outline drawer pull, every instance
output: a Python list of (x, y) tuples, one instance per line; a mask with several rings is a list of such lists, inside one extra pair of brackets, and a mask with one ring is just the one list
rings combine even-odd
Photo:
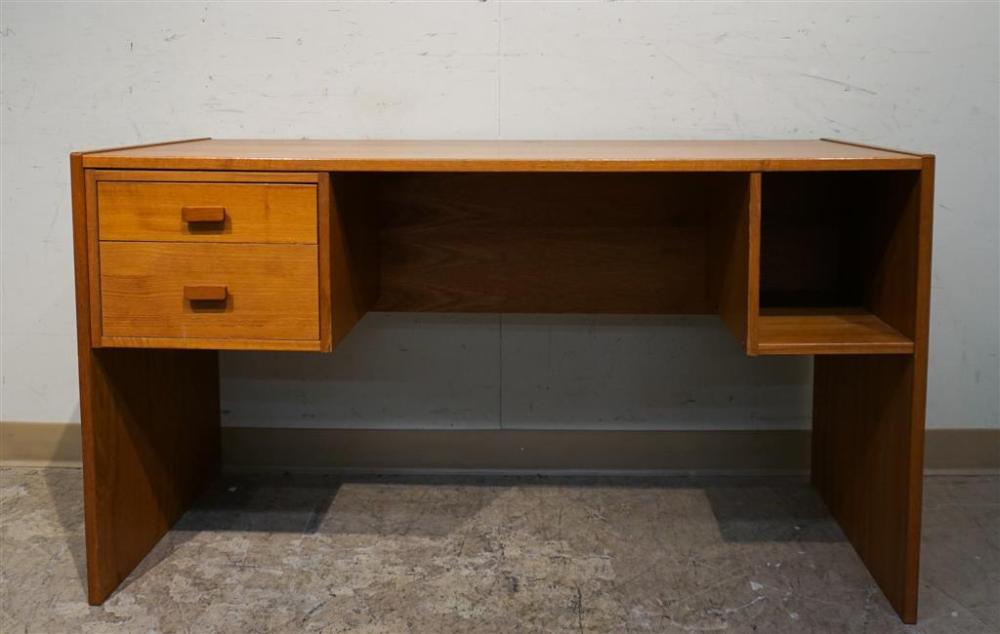
[(226, 300), (228, 294), (227, 287), (223, 285), (204, 285), (202, 286), (184, 286), (183, 291), (184, 299), (190, 301), (213, 301), (217, 302)]
[(184, 206), (181, 210), (182, 220), (187, 223), (221, 223), (225, 221), (226, 213), (225, 207), (221, 206)]

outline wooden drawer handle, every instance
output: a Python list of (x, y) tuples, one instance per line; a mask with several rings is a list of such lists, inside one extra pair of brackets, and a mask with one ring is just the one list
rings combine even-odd
[(221, 206), (184, 206), (181, 210), (182, 220), (187, 223), (220, 223), (225, 221), (226, 213), (225, 207)]
[(184, 286), (183, 291), (184, 299), (190, 301), (223, 301), (227, 299), (228, 291), (226, 286), (222, 285), (204, 285), (200, 286)]

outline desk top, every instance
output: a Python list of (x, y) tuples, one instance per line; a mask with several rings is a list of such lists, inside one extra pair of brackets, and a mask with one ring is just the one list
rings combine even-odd
[(84, 153), (82, 162), (85, 168), (298, 171), (452, 171), (477, 172), (528, 171), (600, 172), (655, 171), (758, 171), (899, 170), (921, 169), (923, 155), (830, 140), (701, 141), (533, 141), (303, 140), (210, 139), (206, 138)]

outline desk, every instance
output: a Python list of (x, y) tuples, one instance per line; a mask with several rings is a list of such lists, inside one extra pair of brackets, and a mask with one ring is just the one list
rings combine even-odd
[(916, 621), (917, 605), (934, 157), (827, 140), (730, 142), (277, 141), (196, 139), (187, 141), (71, 154), (89, 600), (101, 604), (192, 502), (219, 467), (219, 384), (218, 349), (331, 351), (367, 310), (552, 313), (718, 314), (748, 355), (815, 355), (811, 481), (904, 622)]

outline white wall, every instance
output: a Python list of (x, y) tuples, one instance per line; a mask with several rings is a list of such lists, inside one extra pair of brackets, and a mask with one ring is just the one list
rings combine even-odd
[[(68, 166), (68, 151), (194, 136), (393, 138), (802, 138), (834, 136), (938, 154), (928, 424), (934, 427), (998, 426), (998, 75), (998, 3), (837, 3), (469, 2), (346, 3), (3, 3), (2, 8), (2, 420), (78, 421)], [(224, 393), (226, 423), (405, 427), (785, 427), (807, 425), (810, 363), (796, 359), (745, 360), (713, 318), (652, 318), (396, 315), (370, 315), (334, 355), (224, 354)]]

